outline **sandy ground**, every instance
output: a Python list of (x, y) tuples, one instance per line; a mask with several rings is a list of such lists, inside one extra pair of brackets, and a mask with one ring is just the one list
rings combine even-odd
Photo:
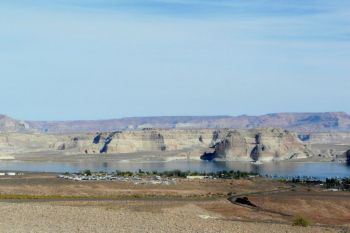
[[(260, 210), (244, 206), (236, 205), (227, 200), (228, 193), (238, 194), (278, 189), (289, 187), (287, 184), (272, 180), (259, 178), (254, 179), (228, 180), (197, 180), (177, 179), (176, 185), (136, 185), (131, 182), (101, 181), (89, 181), (81, 182), (58, 179), (55, 174), (34, 173), (16, 177), (0, 177), (0, 194), (44, 195), (48, 196), (52, 195), (88, 197), (99, 196), (116, 196), (115, 199), (80, 199), (12, 200), (0, 200), (0, 232), (343, 232), (350, 232), (350, 192), (325, 192), (317, 187), (299, 186), (294, 189), (283, 192), (258, 195), (246, 195), (252, 202), (260, 207)], [(291, 226), (294, 217), (301, 215), (310, 221), (312, 226), (305, 228)], [(139, 198), (132, 197), (136, 194), (146, 196)], [(155, 195), (150, 198), (146, 195)]]
[(241, 222), (225, 220), (219, 215), (190, 204), (178, 207), (166, 208), (158, 210), (158, 212), (151, 212), (142, 210), (118, 209), (103, 207), (69, 206), (59, 206), (48, 203), (28, 203), (24, 204), (4, 203), (0, 203), (0, 232), (34, 232), (38, 233), (43, 232), (103, 232), (168, 232), (166, 233), (177, 232), (237, 232), (241, 233), (248, 232), (268, 232), (272, 233), (289, 232), (311, 233), (324, 232), (346, 232), (341, 229), (318, 227), (294, 227), (289, 225), (260, 223)]
[(18, 194), (41, 195), (73, 195), (80, 196), (84, 195), (97, 196), (126, 195), (139, 194), (177, 196), (187, 196), (191, 195), (204, 196), (214, 196), (219, 195), (225, 196), (230, 192), (237, 193), (255, 191), (259, 191), (267, 189), (272, 189), (280, 187), (288, 187), (288, 185), (280, 184), (276, 187), (275, 183), (265, 179), (262, 179), (258, 182), (251, 180), (198, 180), (176, 179), (176, 185), (154, 185), (150, 184), (140, 185), (136, 185), (131, 182), (119, 182), (113, 181), (109, 182), (103, 181), (84, 181), (80, 182), (61, 179), (58, 179), (56, 174), (46, 174), (42, 173), (36, 174), (34, 173), (16, 177), (0, 177), (0, 194)]

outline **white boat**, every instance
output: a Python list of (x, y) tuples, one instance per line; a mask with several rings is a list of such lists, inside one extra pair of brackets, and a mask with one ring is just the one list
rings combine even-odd
[(252, 161), (251, 164), (259, 165), (263, 164), (262, 161), (258, 160), (259, 161)]

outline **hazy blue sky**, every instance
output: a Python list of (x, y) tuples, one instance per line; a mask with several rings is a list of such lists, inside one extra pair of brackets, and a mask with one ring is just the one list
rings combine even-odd
[(20, 119), (47, 120), (91, 119), (116, 118), (130, 116), (179, 115), (220, 115), (261, 114), (274, 112), (325, 111), (350, 111), (350, 1), (344, 0), (169, 0), (0, 0), (0, 112)]

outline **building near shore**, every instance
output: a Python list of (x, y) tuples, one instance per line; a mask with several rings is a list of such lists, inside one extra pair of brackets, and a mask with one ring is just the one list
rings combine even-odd
[(207, 176), (188, 176), (185, 178), (190, 179), (205, 179), (210, 177)]

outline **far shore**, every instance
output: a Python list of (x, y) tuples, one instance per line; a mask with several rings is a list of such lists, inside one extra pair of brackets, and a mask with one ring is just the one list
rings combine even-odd
[[(186, 155), (181, 151), (172, 151), (164, 152), (154, 151), (127, 153), (120, 153), (98, 154), (82, 154), (84, 153), (68, 154), (60, 153), (53, 151), (39, 151), (37, 152), (17, 153), (9, 155), (0, 155), (0, 160), (8, 160), (31, 161), (42, 161), (65, 162), (73, 162), (78, 160), (80, 161), (83, 159), (87, 160), (96, 159), (104, 159), (108, 161), (127, 163), (131, 163), (140, 162), (144, 163), (151, 162), (168, 162), (180, 160), (199, 161), (207, 161), (201, 159), (199, 155)], [(275, 160), (257, 161), (262, 164), (269, 163), (327, 163), (331, 162), (340, 163), (346, 163), (346, 160), (335, 159), (329, 158), (320, 158), (315, 156), (310, 158), (295, 159), (289, 160)], [(239, 159), (235, 160), (229, 160), (216, 158), (212, 161), (223, 162), (231, 162), (248, 163), (252, 163), (255, 161), (246, 159), (242, 160)]]

